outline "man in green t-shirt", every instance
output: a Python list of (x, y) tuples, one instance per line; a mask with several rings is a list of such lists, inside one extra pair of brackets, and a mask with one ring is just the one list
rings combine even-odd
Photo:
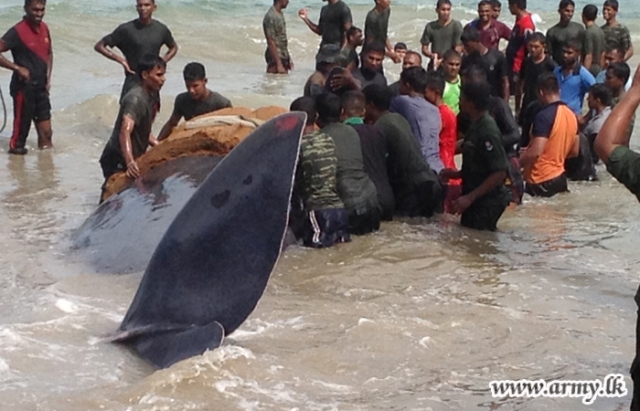
[(598, 76), (604, 64), (604, 54), (606, 46), (604, 32), (595, 22), (598, 12), (598, 8), (594, 5), (588, 5), (584, 7), (582, 14), (582, 20), (586, 28), (585, 33), (585, 39), (582, 52), (582, 65), (589, 70), (594, 77)]
[[(162, 23), (152, 18), (152, 14), (158, 8), (154, 0), (136, 0), (136, 9), (138, 13), (138, 18), (129, 22), (121, 24), (112, 32), (97, 42), (95, 46), (95, 50), (109, 59), (119, 63), (124, 68), (125, 79), (121, 93), (121, 98), (134, 86), (139, 83), (139, 76), (136, 75), (138, 62), (145, 54), (159, 55), (161, 49), (163, 45), (169, 49), (162, 57), (167, 63), (177, 54), (178, 46), (169, 29)], [(118, 48), (122, 53), (124, 57), (113, 52), (110, 48)]]
[(401, 61), (399, 56), (395, 53), (394, 48), (388, 37), (388, 27), (390, 15), (390, 0), (375, 0), (375, 7), (367, 14), (365, 22), (365, 43), (379, 42), (385, 45), (386, 51), (386, 56), (390, 57), (395, 63), (399, 63)]
[(288, 6), (290, 0), (274, 0), (273, 6), (268, 11), (264, 17), (263, 22), (263, 29), (267, 43), (267, 48), (265, 52), (265, 58), (267, 65), (267, 73), (276, 74), (286, 74), (294, 68), (288, 49), (288, 42), (285, 19), (282, 10)]
[[(631, 88), (622, 100), (612, 111), (602, 127), (595, 141), (594, 147), (597, 154), (605, 163), (608, 171), (632, 193), (640, 200), (640, 154), (633, 151), (629, 148), (630, 135), (624, 131), (628, 129), (632, 118), (640, 104), (640, 70), (637, 70), (634, 76)], [(631, 377), (634, 383), (634, 387), (631, 407), (632, 411), (640, 411), (640, 367), (638, 363), (640, 359), (640, 344), (636, 343), (636, 352), (631, 369)], [(636, 331), (636, 341), (640, 341), (640, 314), (637, 318)], [(636, 304), (640, 307), (640, 288), (635, 295)]]
[(461, 215), (461, 224), (466, 227), (482, 230), (496, 231), (497, 227), (497, 222), (510, 202), (512, 195), (505, 185), (509, 164), (508, 159), (503, 146), (501, 134), (495, 122), (487, 112), (491, 103), (490, 86), (486, 83), (469, 82), (463, 85), (460, 104), (461, 111), (471, 119), (472, 123), (465, 135), (462, 147), (462, 169), (458, 171), (453, 169), (443, 169), (439, 175), (446, 181), (455, 178), (462, 178), (462, 196), (452, 203), (453, 212)]
[(571, 21), (575, 11), (575, 3), (571, 0), (561, 0), (559, 6), (560, 21), (546, 32), (547, 52), (559, 66), (563, 64), (563, 50), (570, 40), (577, 40), (580, 44), (582, 51), (584, 50), (585, 29), (581, 24)]
[(451, 18), (451, 0), (438, 0), (436, 10), (438, 16), (437, 20), (427, 23), (423, 32), (421, 40), (423, 54), (430, 59), (429, 68), (433, 68), (438, 66), (445, 52), (449, 50), (454, 49), (461, 53), (462, 49), (461, 37), (463, 30), (461, 23)]
[(619, 7), (618, 0), (605, 0), (603, 7), (603, 17), (606, 22), (601, 28), (604, 31), (607, 47), (623, 50), (625, 54), (624, 61), (628, 61), (633, 56), (634, 52), (633, 44), (631, 40), (629, 29), (617, 21), (617, 16)]

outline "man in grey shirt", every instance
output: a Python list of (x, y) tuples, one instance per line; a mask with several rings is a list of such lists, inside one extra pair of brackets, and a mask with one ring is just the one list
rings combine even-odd
[(412, 67), (402, 71), (400, 82), (400, 90), (401, 96), (396, 97), (392, 100), (390, 110), (402, 115), (410, 124), (414, 135), (418, 142), (423, 156), (432, 170), (439, 173), (444, 167), (439, 154), (439, 136), (441, 128), (441, 120), (440, 113), (437, 107), (427, 101), (424, 97), (427, 81), (427, 72), (421, 67)]
[(612, 94), (610, 89), (604, 84), (595, 84), (589, 91), (587, 101), (590, 111), (582, 120), (581, 134), (587, 138), (594, 163), (598, 163), (598, 158), (594, 150), (594, 142), (596, 137), (612, 110)]

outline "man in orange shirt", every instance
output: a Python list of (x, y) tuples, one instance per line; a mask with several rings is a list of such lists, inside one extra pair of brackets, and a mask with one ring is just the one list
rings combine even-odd
[(545, 73), (540, 78), (538, 84), (538, 100), (543, 107), (537, 115), (532, 128), (530, 142), (520, 155), (520, 162), (524, 170), (523, 174), (526, 184), (525, 192), (533, 196), (551, 197), (560, 192), (568, 192), (567, 181), (564, 165), (566, 159), (577, 156), (579, 152), (578, 125), (576, 115), (560, 99), (560, 91), (557, 77), (552, 73)]

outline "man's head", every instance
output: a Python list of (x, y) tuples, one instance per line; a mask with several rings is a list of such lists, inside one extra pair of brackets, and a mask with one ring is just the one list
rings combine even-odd
[(482, 51), (483, 47), (481, 40), (479, 31), (473, 27), (466, 27), (463, 32), (461, 36), (461, 40), (464, 47), (466, 53), (469, 54), (479, 53)]
[(398, 57), (402, 60), (403, 60), (408, 50), (407, 46), (406, 44), (402, 42), (397, 42), (394, 47), (394, 51)]
[(587, 25), (587, 23), (593, 22), (597, 19), (598, 11), (598, 7), (592, 4), (588, 4), (590, 5), (586, 5), (583, 9), (582, 16), (582, 20), (585, 25)]
[(445, 78), (451, 81), (459, 76), (461, 65), (461, 57), (459, 53), (455, 50), (451, 49), (446, 52), (443, 57), (442, 67), (443, 67)]
[(183, 71), (183, 76), (187, 90), (192, 99), (200, 101), (207, 97), (208, 93), (207, 86), (207, 81), (205, 68), (201, 63), (193, 62), (186, 65)]
[(618, 0), (606, 0), (603, 4), (603, 16), (604, 20), (608, 22), (609, 21), (616, 18), (619, 9), (619, 5)]
[(631, 74), (629, 65), (624, 62), (617, 62), (610, 64), (606, 71), (606, 76), (605, 83), (612, 91), (614, 95), (618, 95), (624, 88)]
[(440, 105), (444, 92), (445, 88), (445, 80), (443, 76), (440, 72), (434, 71), (429, 73), (428, 72), (425, 94), (425, 98), (430, 102), (435, 105)]
[(352, 25), (346, 32), (346, 36), (348, 44), (353, 48), (361, 46), (364, 42), (363, 33), (361, 29)]
[(560, 19), (561, 23), (565, 23), (566, 24), (570, 22), (573, 17), (575, 10), (575, 4), (573, 0), (560, 0), (559, 7), (558, 11), (560, 15)]
[(491, 0), (492, 6), (492, 17), (494, 20), (498, 20), (500, 16), (501, 12), (502, 5), (500, 1), (501, 0)]
[(589, 109), (594, 110), (599, 110), (603, 108), (608, 107), (612, 105), (612, 94), (610, 89), (604, 84), (595, 84), (590, 88), (589, 93), (587, 99)]
[(320, 128), (330, 124), (339, 122), (340, 120), (342, 109), (340, 97), (330, 92), (324, 92), (316, 98), (316, 108), (318, 116), (317, 123)]
[(538, 59), (545, 54), (546, 43), (546, 39), (545, 35), (539, 32), (535, 32), (530, 36), (527, 44), (527, 48), (530, 56), (534, 59)]
[(521, 12), (527, 9), (527, 0), (509, 0), (509, 10), (512, 15), (517, 15)]
[(559, 100), (559, 96), (560, 92), (558, 81), (556, 75), (548, 72), (541, 75), (538, 79), (537, 93), (538, 101), (543, 105), (549, 104), (550, 102)]
[(352, 90), (343, 94), (341, 99), (342, 113), (342, 119), (343, 121), (349, 118), (355, 117), (364, 118), (365, 114), (365, 109), (366, 99), (364, 94), (359, 91)]
[(624, 58), (625, 52), (617, 47), (606, 47), (604, 58), (605, 62), (603, 69), (605, 69), (613, 63), (618, 62), (624, 62)]
[(390, 6), (391, 0), (374, 0), (374, 2), (377, 6), (383, 10), (385, 10), (389, 8)]
[(491, 88), (489, 84), (485, 82), (477, 83), (470, 83), (462, 84), (460, 99), (460, 110), (469, 116), (474, 117), (479, 114), (485, 112), (489, 109), (491, 100)]
[(452, 6), (450, 0), (438, 0), (436, 10), (436, 12), (438, 16), (438, 20), (442, 22), (448, 21), (450, 19), (451, 15), (451, 10)]
[(572, 67), (577, 63), (580, 57), (582, 45), (580, 41), (576, 39), (570, 39), (563, 48), (563, 67), (567, 68)]
[(484, 23), (490, 22), (493, 18), (493, 8), (491, 0), (481, 0), (478, 5), (478, 16), (480, 21)]
[(27, 20), (31, 23), (36, 25), (41, 23), (43, 19), (45, 14), (46, 4), (46, 0), (25, 0), (24, 7), (25, 12)]
[(427, 72), (421, 67), (411, 67), (407, 69), (402, 71), (400, 79), (400, 93), (403, 95), (408, 95), (412, 93), (417, 93), (423, 96), (426, 88), (427, 80)]
[(466, 68), (462, 73), (462, 84), (469, 83), (487, 83), (487, 76), (486, 72), (483, 68), (476, 65), (473, 65)]
[(380, 71), (385, 55), (385, 46), (382, 42), (374, 41), (367, 44), (363, 47), (362, 56), (362, 67), (369, 70), (369, 71), (376, 72)]
[(404, 70), (411, 67), (421, 67), (422, 65), (422, 58), (420, 54), (414, 51), (408, 51), (405, 55), (402, 68)]
[(165, 81), (166, 62), (160, 57), (153, 54), (148, 53), (143, 55), (137, 66), (137, 74), (141, 79), (143, 87), (155, 91), (160, 91)]
[(154, 11), (156, 10), (157, 6), (155, 3), (155, 0), (136, 0), (136, 8), (140, 20), (147, 20), (151, 18)]
[(297, 111), (306, 112), (307, 116), (306, 126), (309, 127), (314, 125), (317, 119), (316, 103), (314, 99), (310, 97), (300, 97), (293, 101), (290, 106), (290, 111)]
[(365, 97), (365, 118), (367, 122), (374, 122), (383, 114), (389, 111), (390, 106), (393, 95), (390, 89), (387, 87), (375, 84), (371, 84), (366, 87), (362, 91)]
[(279, 5), (281, 9), (286, 9), (289, 3), (289, 0), (274, 0), (274, 5)]

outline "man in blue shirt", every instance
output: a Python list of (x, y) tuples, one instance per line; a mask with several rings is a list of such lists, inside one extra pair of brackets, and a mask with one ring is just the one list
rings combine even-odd
[(396, 97), (392, 100), (390, 110), (403, 116), (410, 124), (414, 135), (418, 142), (423, 156), (432, 170), (439, 173), (444, 167), (440, 157), (439, 148), (439, 137), (441, 126), (441, 120), (440, 113), (437, 107), (429, 102), (424, 97), (428, 76), (426, 71), (421, 67), (411, 67), (401, 72), (400, 87), (401, 96)]
[(579, 41), (575, 40), (571, 40), (563, 47), (563, 64), (554, 70), (556, 76), (560, 87), (561, 100), (578, 116), (582, 115), (582, 109), (585, 95), (594, 83), (595, 85), (595, 79), (591, 73), (579, 63), (579, 57), (581, 53), (581, 45)]

